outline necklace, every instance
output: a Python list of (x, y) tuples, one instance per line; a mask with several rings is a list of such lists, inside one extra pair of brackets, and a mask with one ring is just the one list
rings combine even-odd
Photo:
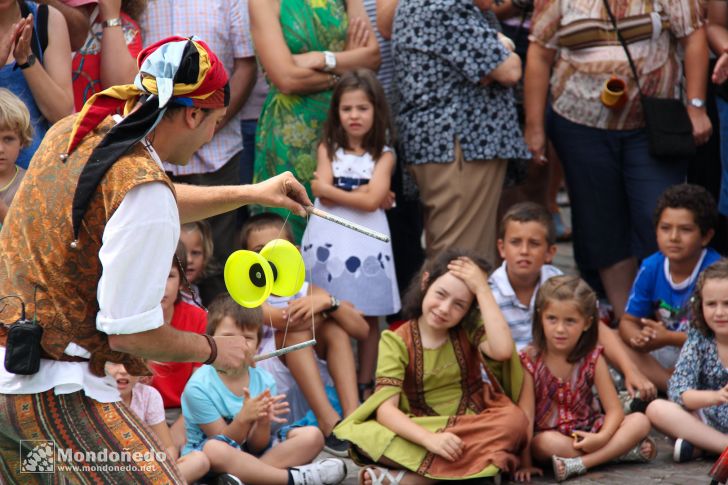
[(15, 172), (13, 176), (9, 182), (4, 186), (0, 188), (0, 192), (2, 192), (8, 189), (13, 183), (17, 177), (18, 173), (19, 173), (19, 169), (17, 165), (15, 165)]

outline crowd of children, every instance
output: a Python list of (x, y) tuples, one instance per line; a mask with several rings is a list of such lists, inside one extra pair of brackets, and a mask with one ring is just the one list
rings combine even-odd
[[(486, 477), (508, 472), (518, 481), (529, 481), (547, 465), (559, 482), (608, 462), (650, 462), (658, 451), (649, 433), (653, 427), (675, 439), (673, 460), (680, 463), (704, 454), (718, 454), (728, 447), (728, 262), (709, 246), (719, 217), (712, 196), (702, 187), (683, 183), (665, 190), (657, 202), (654, 221), (658, 252), (643, 260), (624, 309), (615, 309), (616, 323), (603, 318), (597, 294), (582, 278), (564, 275), (553, 263), (557, 237), (552, 215), (541, 205), (526, 201), (509, 207), (501, 219), (497, 247), (502, 263), (494, 271), (479, 255), (453, 248), (428, 260), (400, 299), (391, 246), (320, 219), (310, 220), (300, 244), (308, 279), (293, 297), (270, 296), (259, 309), (238, 306), (220, 287), (210, 227), (205, 221), (184, 224), (161, 304), (166, 325), (212, 337), (242, 336), (261, 354), (316, 338), (316, 345), (231, 372), (222, 373), (209, 364), (149, 362), (154, 377), (142, 383), (119, 365), (106, 365), (123, 401), (153, 430), (188, 482), (222, 477), (230, 483), (332, 484), (346, 477), (346, 464), (336, 457), (313, 462), (322, 449), (339, 457), (352, 456), (361, 466), (360, 483), (417, 483)], [(358, 69), (343, 75), (335, 86), (312, 185), (317, 207), (389, 235), (385, 209), (393, 205), (390, 183), (395, 166), (390, 117), (384, 92), (372, 71)], [(0, 88), (0, 225), (25, 172), (15, 164), (21, 148), (32, 138), (27, 108), (10, 92)], [(247, 219), (240, 232), (240, 248), (258, 252), (270, 241), (281, 238), (296, 243), (285, 218), (265, 212)], [(380, 333), (381, 318), (401, 312), (401, 325)]]

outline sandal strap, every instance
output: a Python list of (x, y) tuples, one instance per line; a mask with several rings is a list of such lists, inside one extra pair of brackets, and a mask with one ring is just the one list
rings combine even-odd
[[(552, 458), (553, 472), (558, 483), (571, 477), (581, 475), (586, 473), (587, 469), (584, 465), (581, 457), (568, 458), (560, 457), (553, 455)], [(563, 472), (559, 473), (557, 465), (559, 461), (563, 464)]]

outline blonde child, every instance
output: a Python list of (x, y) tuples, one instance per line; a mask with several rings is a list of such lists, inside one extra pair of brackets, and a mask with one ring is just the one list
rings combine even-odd
[[(531, 474), (542, 472), (531, 466), (531, 455), (539, 462), (551, 461), (557, 482), (584, 473), (590, 468), (621, 457), (623, 461), (651, 461), (656, 454), (656, 445), (648, 435), (651, 423), (643, 413), (633, 413), (625, 417), (598, 341), (599, 325), (596, 295), (582, 279), (571, 276), (556, 276), (545, 282), (537, 293), (533, 323), (533, 343), (520, 352), (521, 360), (526, 370), (519, 403), (531, 423), (532, 437), (528, 448), (524, 452), (521, 467), (515, 474), (517, 481), (530, 481)], [(597, 395), (592, 390), (596, 385)]]
[[(312, 322), (311, 311), (315, 314), (317, 343), (313, 349), (303, 349), (284, 356), (263, 361), (258, 365), (271, 373), (275, 378), (279, 391), (286, 394), (291, 407), (290, 421), (298, 421), (311, 409), (317, 424), (325, 436), (325, 451), (338, 456), (347, 456), (348, 444), (334, 437), (332, 430), (341, 418), (350, 415), (359, 404), (356, 382), (356, 372), (351, 339), (364, 340), (370, 331), (367, 321), (349, 302), (339, 300), (325, 290), (305, 282), (300, 292), (289, 298), (271, 296), (262, 307), (266, 324), (270, 322), (273, 329), (266, 325), (260, 352), (269, 352), (286, 345), (290, 345), (312, 339)], [(241, 231), (243, 248), (258, 252), (271, 240), (279, 238), (294, 242), (292, 230), (279, 215), (274, 213), (263, 213), (248, 218)]]
[(481, 377), (479, 361), (481, 351), (493, 360), (504, 361), (510, 359), (514, 344), (506, 323), (487, 284), (487, 263), (463, 251), (447, 250), (426, 264), (412, 283), (405, 297), (404, 316), (410, 320), (393, 331), (383, 331), (379, 351), (375, 393), (335, 429), (337, 437), (352, 441), (352, 452), (364, 460), (374, 461), (377, 465), (364, 467), (360, 473), (360, 482), (365, 484), (380, 483), (431, 483), (440, 479), (452, 480), (490, 476), (502, 471), (515, 471), (518, 455), (526, 441), (527, 421), (524, 414), (506, 395), (499, 391), (497, 382), (485, 383)]
[[(148, 425), (164, 446), (168, 458), (177, 460), (178, 449), (173, 445), (169, 429), (165, 421), (165, 413), (161, 395), (155, 388), (139, 382), (139, 378), (128, 374), (123, 364), (117, 364), (109, 362), (106, 366), (106, 372), (115, 380), (122, 400), (144, 423)], [(186, 481), (193, 482), (201, 478), (209, 471), (210, 465), (209, 461), (204, 453), (198, 451), (189, 454), (183, 458), (179, 459), (176, 464)]]
[[(201, 364), (196, 362), (154, 362), (150, 364), (153, 374), (150, 384), (160, 393), (163, 401), (167, 425), (171, 427), (172, 440), (177, 450), (181, 449), (185, 441), (185, 433), (181, 410), (181, 396), (185, 386), (192, 374)], [(204, 334), (207, 324), (207, 316), (204, 310), (182, 300), (182, 272), (186, 271), (187, 265), (187, 252), (184, 245), (179, 241), (171, 266), (170, 272), (167, 279), (163, 298), (161, 302), (164, 322), (179, 330)]]
[(217, 264), (213, 256), (214, 248), (212, 232), (210, 225), (207, 221), (201, 220), (181, 225), (180, 239), (187, 251), (187, 259), (186, 278), (192, 288), (182, 287), (182, 300), (190, 304), (196, 304), (201, 301), (208, 303), (218, 294), (226, 290), (220, 285), (216, 278), (209, 277), (218, 272)]
[[(317, 153), (318, 161), (311, 187), (318, 207), (382, 233), (389, 235), (388, 221), (382, 207), (390, 196), (390, 181), (395, 164), (394, 151), (386, 144), (392, 133), (389, 110), (384, 92), (374, 73), (364, 68), (345, 73), (334, 88), (323, 138)], [(395, 272), (391, 244), (382, 242), (322, 219), (312, 218), (302, 238), (303, 254), (307, 267), (312, 269), (312, 283), (322, 288), (340, 300), (349, 301), (366, 316), (370, 327), (368, 336), (358, 347), (359, 362), (358, 381), (365, 399), (371, 392), (379, 334), (379, 317), (396, 313), (401, 307)]]
[(671, 401), (658, 400), (648, 405), (647, 414), (656, 428), (676, 439), (673, 456), (674, 461), (681, 462), (693, 459), (704, 451), (720, 455), (728, 446), (728, 260), (722, 259), (705, 269), (698, 279), (692, 301), (692, 318), (686, 342), (683, 346), (668, 387), (668, 395)]
[(6, 89), (0, 87), (0, 226), (1, 228), (8, 210), (24, 176), (25, 170), (16, 164), (20, 151), (31, 144), (33, 133), (29, 112), (23, 101)]
[[(275, 382), (269, 373), (255, 367), (246, 367), (222, 373), (209, 365), (203, 365), (193, 374), (182, 395), (182, 406), (187, 434), (187, 442), (182, 455), (201, 449), (209, 458), (213, 472), (231, 475), (248, 484), (282, 484), (330, 485), (340, 482), (346, 475), (346, 466), (342, 460), (331, 458), (307, 465), (323, 448), (323, 436), (316, 427), (300, 427), (291, 429), (282, 442), (274, 443), (272, 438), (271, 423), (285, 421), (281, 416), (287, 413), (288, 404), (284, 400), (285, 396), (277, 394)], [(237, 305), (228, 294), (217, 296), (209, 308), (207, 333), (213, 336), (244, 336), (251, 347), (258, 347), (262, 334), (263, 316), (261, 308), (249, 309)]]

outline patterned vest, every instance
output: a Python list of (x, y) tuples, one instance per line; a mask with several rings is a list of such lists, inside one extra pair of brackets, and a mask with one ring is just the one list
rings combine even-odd
[[(0, 296), (19, 295), (25, 302), (29, 317), (35, 314), (44, 330), (41, 343), (43, 357), (63, 361), (85, 360), (63, 354), (69, 343), (74, 343), (91, 352), (90, 369), (93, 374), (103, 377), (105, 361), (123, 363), (132, 375), (150, 374), (141, 358), (110, 350), (107, 335), (96, 330), (96, 317), (99, 309), (96, 294), (102, 268), (98, 257), (105, 226), (129, 190), (144, 183), (163, 182), (174, 192), (170, 180), (141, 144), (135, 146), (109, 169), (94, 193), (82, 223), (76, 250), (69, 247), (73, 237), (71, 213), (73, 197), (80, 174), (91, 152), (114, 124), (109, 118), (88, 135), (64, 164), (59, 155), (65, 152), (75, 114), (57, 123), (50, 129), (37, 151), (0, 232)], [(8, 305), (0, 315), (0, 321), (6, 324), (15, 321), (20, 315), (16, 298), (3, 301)], [(7, 327), (0, 325), (0, 345), (6, 345)], [(32, 305), (36, 289), (37, 306)], [(131, 280), (128, 284), (144, 284)]]

